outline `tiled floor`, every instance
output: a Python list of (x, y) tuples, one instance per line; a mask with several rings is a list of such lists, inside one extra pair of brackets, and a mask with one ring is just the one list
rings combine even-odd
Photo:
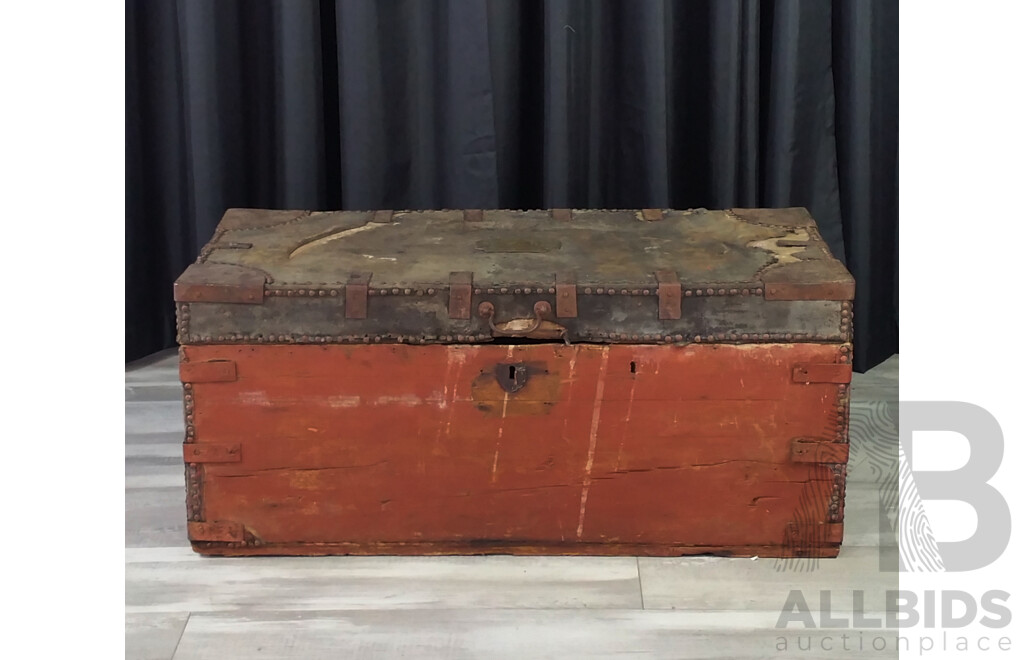
[[(665, 658), (862, 657), (856, 643), (844, 652), (836, 635), (846, 632), (855, 641), (862, 632), (852, 629), (837, 631), (775, 628), (790, 590), (800, 589), (816, 617), (821, 590), (831, 590), (832, 611), (838, 615), (853, 610), (853, 590), (863, 590), (866, 612), (884, 612), (884, 590), (897, 588), (897, 573), (880, 571), (880, 560), (891, 558), (896, 546), (880, 531), (878, 455), (895, 446), (895, 403), (898, 398), (898, 357), (853, 380), (851, 420), (851, 451), (844, 545), (839, 559), (793, 562), (759, 559), (691, 558), (443, 557), (201, 558), (188, 548), (185, 531), (184, 480), (181, 453), (183, 422), (175, 352), (167, 352), (128, 367), (126, 374), (126, 645), (129, 659), (258, 658), (598, 658), (614, 656)], [(835, 635), (834, 651), (821, 650), (820, 639)], [(884, 630), (866, 630), (863, 640), (881, 636)], [(789, 652), (776, 651), (785, 641)]]

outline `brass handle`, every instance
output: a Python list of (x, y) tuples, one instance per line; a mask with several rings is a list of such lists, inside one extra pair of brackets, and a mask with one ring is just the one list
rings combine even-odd
[(478, 313), (480, 317), (486, 318), (493, 335), (523, 337), (528, 336), (538, 330), (545, 318), (551, 314), (552, 310), (550, 303), (543, 301), (539, 301), (535, 304), (533, 309), (535, 316), (534, 322), (530, 327), (518, 330), (506, 330), (496, 327), (495, 322), (495, 310), (494, 305), (490, 302), (484, 301), (478, 307)]

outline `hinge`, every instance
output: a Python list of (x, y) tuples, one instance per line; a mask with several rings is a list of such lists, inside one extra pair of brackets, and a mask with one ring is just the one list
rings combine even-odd
[(345, 287), (345, 319), (365, 319), (367, 315), (368, 286), (373, 274), (365, 271), (364, 272), (351, 273)]
[(681, 302), (682, 296), (680, 283), (676, 272), (667, 270), (659, 270), (655, 274), (658, 285), (657, 293), (659, 300), (659, 320), (673, 320), (681, 318)]
[(189, 463), (228, 463), (241, 461), (241, 450), (240, 443), (230, 444), (191, 443), (183, 443), (184, 462)]
[(222, 521), (208, 522), (193, 522), (188, 522), (188, 536), (191, 541), (218, 542), (230, 542), (239, 543), (245, 541), (244, 528), (240, 523)]
[(268, 278), (262, 271), (235, 265), (210, 263), (191, 264), (174, 283), (174, 301), (179, 302), (262, 304), (264, 299), (264, 286)]
[(448, 313), (450, 319), (469, 319), (472, 293), (472, 288), (473, 272), (451, 272), (450, 277), (449, 302)]
[(576, 318), (578, 313), (577, 304), (577, 285), (575, 272), (561, 273), (556, 274), (556, 318)]
[(851, 382), (852, 374), (852, 365), (848, 364), (798, 364), (793, 368), (792, 381), (799, 383), (823, 383), (846, 384)]
[(179, 366), (180, 379), (182, 383), (197, 383), (230, 382), (237, 380), (237, 370), (235, 362), (230, 360), (216, 360), (212, 361), (199, 361), (181, 362)]
[(793, 462), (802, 463), (847, 463), (849, 458), (849, 444), (830, 442), (804, 438), (797, 438), (792, 441), (791, 448), (791, 458)]

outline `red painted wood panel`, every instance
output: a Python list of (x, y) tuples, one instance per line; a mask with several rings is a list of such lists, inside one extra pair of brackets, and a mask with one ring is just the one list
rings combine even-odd
[[(793, 364), (837, 363), (839, 346), (806, 344), (766, 345), (613, 346), (536, 344), (530, 345), (201, 346), (184, 348), (185, 360), (230, 360), (236, 363), (237, 381), (193, 384), (195, 438), (198, 443), (241, 444), (241, 462), (204, 464), (203, 519), (238, 522), (268, 551), (307, 552), (295, 544), (338, 544), (338, 551), (380, 551), (380, 544), (418, 543), (422, 548), (516, 552), (543, 547), (598, 554), (601, 546), (783, 547), (788, 523), (796, 519), (824, 522), (833, 478), (826, 466), (791, 461), (793, 437), (832, 437), (836, 424), (837, 384), (792, 382)], [(523, 389), (507, 394), (495, 377), (496, 364), (526, 363), (529, 376)]]

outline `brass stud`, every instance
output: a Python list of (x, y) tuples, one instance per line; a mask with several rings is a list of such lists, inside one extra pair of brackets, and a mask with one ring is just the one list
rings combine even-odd
[(718, 290), (718, 295), (725, 295), (726, 291), (724, 288)]
[(710, 296), (710, 295), (714, 295), (714, 291), (711, 287), (706, 290), (706, 294)]
[(379, 291), (379, 295), (386, 296), (384, 295), (388, 295), (388, 291), (386, 289), (382, 289)]
[(550, 294), (554, 294), (556, 291), (557, 290), (553, 287), (549, 287), (548, 292)]
[(730, 295), (737, 295), (738, 291), (738, 290), (734, 288), (729, 290)]
[(592, 289), (590, 287), (586, 287), (584, 290), (585, 295), (586, 294), (590, 294), (592, 293)]
[(650, 289), (643, 289), (643, 295), (650, 295), (651, 293)]
[(532, 289), (528, 287), (523, 289), (523, 293), (527, 294), (531, 294), (532, 293)]
[(607, 292), (608, 295), (615, 295), (616, 293), (617, 292), (613, 289), (608, 289)]
[(634, 341), (639, 339), (638, 335), (634, 334), (633, 333), (632, 337), (631, 337)]
[(739, 336), (742, 340), (746, 340), (749, 339), (749, 334), (747, 333), (743, 333)]
[(631, 292), (631, 294), (635, 296), (640, 294), (640, 290), (638, 289), (633, 289)]
[(393, 288), (391, 292), (394, 295), (399, 295), (400, 291), (398, 288)]
[(300, 288), (297, 292), (297, 295), (302, 296), (303, 296), (306, 294), (305, 290), (301, 289)]
[[(411, 295), (412, 293), (412, 289), (408, 288), (405, 288), (402, 292), (406, 295)], [(479, 293), (479, 290), (477, 290), (477, 293)]]
[(702, 337), (699, 335), (695, 335), (694, 340), (697, 344), (698, 343), (702, 342)]
[(696, 296), (701, 296), (703, 295), (703, 291), (700, 289), (698, 289), (694, 292)]
[(505, 294), (509, 293), (508, 292), (508, 288), (506, 287), (501, 287), (500, 292), (500, 293)]
[(434, 288), (428, 288), (427, 290), (427, 294), (430, 295), (434, 295), (436, 291), (435, 290)]
[(681, 334), (678, 334), (674, 336), (676, 341), (681, 341), (683, 340), (683, 336)]
[(604, 293), (604, 289), (602, 288), (597, 288), (596, 291), (597, 294), (602, 294)]
[(691, 297), (693, 293), (692, 290), (685, 290), (684, 292), (684, 296), (689, 297)]
[(757, 295), (762, 295), (763, 293), (763, 289), (761, 288), (757, 288), (754, 290), (754, 294)]

